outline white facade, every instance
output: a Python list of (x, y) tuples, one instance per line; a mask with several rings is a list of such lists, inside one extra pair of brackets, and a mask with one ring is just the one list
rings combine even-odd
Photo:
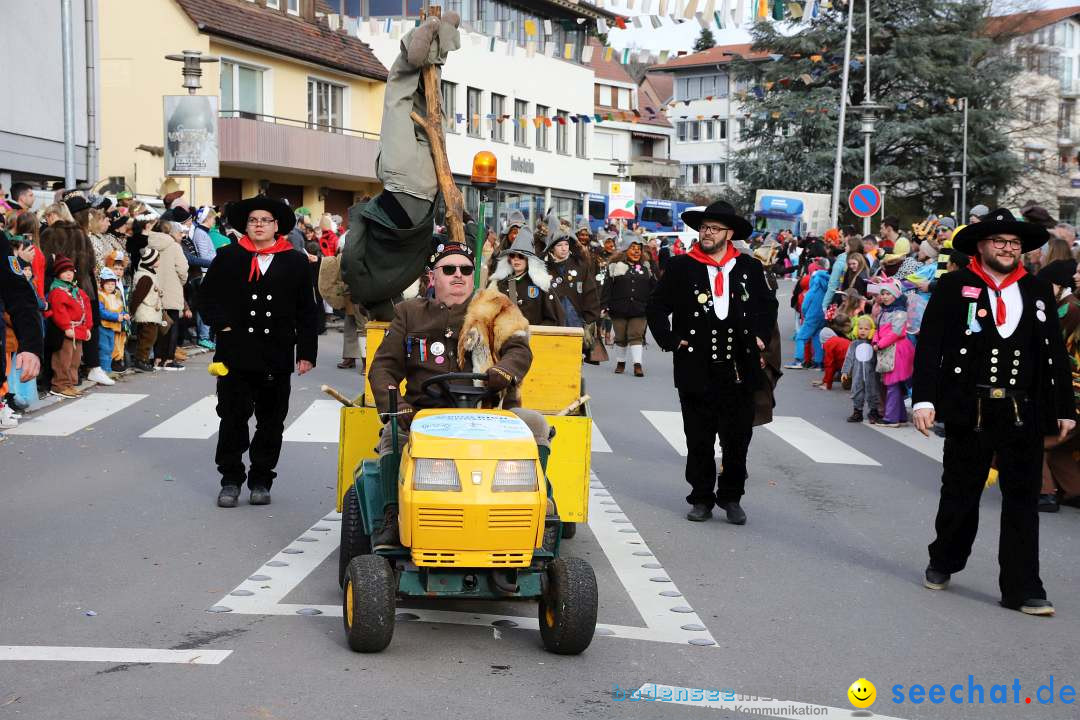
[(703, 67), (691, 67), (673, 71), (675, 105), (666, 109), (667, 116), (674, 128), (671, 150), (671, 158), (680, 162), (682, 173), (678, 186), (687, 191), (714, 194), (735, 181), (730, 169), (730, 162), (736, 151), (744, 147), (740, 141), (741, 129), (745, 119), (741, 112), (739, 101), (732, 97), (730, 91), (735, 84), (726, 69), (712, 65)]
[[(498, 231), (502, 232), (506, 216), (515, 208), (522, 211), (532, 226), (544, 209), (554, 207), (560, 216), (570, 219), (583, 213), (584, 196), (593, 189), (592, 122), (572, 121), (569, 117), (593, 112), (593, 72), (589, 67), (536, 53), (529, 59), (524, 48), (516, 47), (510, 55), (505, 42), (497, 39), (494, 51), (490, 50), (491, 37), (462, 31), (462, 47), (452, 53), (443, 69), (444, 111), (448, 119), (447, 150), (450, 165), (460, 185), (467, 186), (475, 153), (486, 150), (494, 153), (498, 161), (498, 191), (488, 191), (488, 201), (494, 200)], [(399, 51), (400, 40), (384, 33), (371, 35), (369, 23), (360, 23), (359, 35), (387, 67), (391, 66)], [(479, 199), (474, 188), (464, 187), (467, 209), (475, 215)], [(552, 119), (551, 126), (536, 127), (533, 118), (545, 113)], [(501, 124), (487, 119), (488, 114), (510, 115)], [(524, 128), (515, 128), (515, 118), (523, 114), (528, 118)], [(471, 121), (474, 114), (480, 115), (479, 128)], [(557, 122), (558, 114), (568, 117), (564, 125)]]
[[(4, 4), (5, 37), (0, 46), (0, 67), (4, 67), (4, 101), (0, 103), (0, 181), (6, 192), (13, 181), (40, 181), (64, 178), (64, 135), (61, 15), (59, 2), (17, 2)], [(88, 110), (88, 83), (96, 85), (94, 70), (97, 61), (88, 63), (88, 31), (91, 39), (89, 57), (95, 58), (94, 38), (95, 26), (87, 23), (87, 16), (95, 18), (97, 0), (71, 0), (71, 25), (73, 50), (75, 173), (77, 181), (96, 180), (97, 168), (91, 141), (97, 134), (92, 115)]]

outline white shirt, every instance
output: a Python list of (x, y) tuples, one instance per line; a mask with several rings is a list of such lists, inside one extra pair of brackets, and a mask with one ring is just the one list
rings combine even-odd
[[(1023, 310), (1023, 302), (1018, 283), (1014, 283), (1002, 290), (1002, 296), (1006, 309), (1006, 321), (1000, 326), (995, 325), (998, 334), (1003, 338), (1007, 338), (1011, 336), (1018, 326)], [(993, 289), (987, 287), (990, 306), (990, 316), (996, 320), (997, 294)]]
[[(721, 320), (725, 320), (728, 316), (730, 301), (730, 275), (735, 263), (735, 258), (733, 258), (719, 268), (712, 266), (707, 266), (708, 275), (710, 284), (710, 289), (713, 295), (713, 309), (717, 317)], [(723, 272), (724, 282), (724, 293), (718, 297), (715, 293), (715, 280), (719, 272)]]
[(255, 256), (261, 273), (265, 274), (274, 257), (274, 254), (259, 254)]

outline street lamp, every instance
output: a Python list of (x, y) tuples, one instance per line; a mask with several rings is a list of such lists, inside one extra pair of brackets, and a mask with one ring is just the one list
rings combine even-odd
[(960, 197), (961, 181), (964, 176), (962, 172), (955, 171), (948, 174), (948, 176), (951, 180), (954, 198), (954, 203), (953, 214), (958, 225), (962, 223), (959, 215), (960, 205)]
[[(201, 88), (202, 63), (218, 62), (220, 58), (210, 55), (203, 56), (202, 51), (185, 50), (180, 54), (171, 54), (164, 57), (168, 60), (182, 62), (182, 75), (183, 79), (182, 86), (188, 90), (189, 95), (195, 95), (197, 90)], [(192, 207), (196, 207), (195, 194), (195, 174), (190, 174), (189, 179), (189, 201)]]
[[(864, 139), (864, 183), (870, 184), (871, 144), (871, 137), (875, 129), (876, 113), (885, 109), (885, 106), (873, 102), (867, 95), (863, 102), (856, 106), (861, 114), (861, 125), (860, 130)], [(866, 216), (863, 220), (863, 236), (871, 233), (871, 218)]]

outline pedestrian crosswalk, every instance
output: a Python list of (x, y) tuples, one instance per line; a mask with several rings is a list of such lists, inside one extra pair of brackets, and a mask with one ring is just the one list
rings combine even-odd
[[(13, 435), (65, 437), (89, 429), (109, 417), (145, 400), (148, 395), (100, 392), (66, 402), (22, 420), (20, 426), (8, 432)], [(771, 424), (763, 426), (773, 437), (782, 441), (816, 463), (879, 467), (878, 461), (802, 417), (776, 416)], [(294, 396), (292, 418), (287, 424), (282, 440), (288, 443), (336, 444), (339, 436), (340, 404), (331, 399)], [(200, 398), (160, 421), (140, 434), (141, 439), (208, 440), (217, 434), (216, 396), (211, 395)], [(680, 411), (640, 410), (642, 417), (679, 456), (685, 457), (687, 452)], [(864, 425), (938, 462), (942, 459), (941, 440), (935, 437), (925, 438), (910, 427), (885, 429)], [(622, 439), (613, 447), (594, 418), (592, 426), (592, 452), (597, 453), (624, 453), (632, 456), (639, 443), (624, 446)], [(721, 457), (721, 450), (717, 444), (716, 455)]]

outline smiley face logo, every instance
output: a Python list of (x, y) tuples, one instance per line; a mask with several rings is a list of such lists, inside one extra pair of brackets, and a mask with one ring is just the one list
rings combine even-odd
[(849, 700), (854, 707), (862, 709), (870, 707), (876, 699), (876, 688), (872, 683), (864, 678), (860, 678), (851, 685), (848, 689), (848, 696)]

